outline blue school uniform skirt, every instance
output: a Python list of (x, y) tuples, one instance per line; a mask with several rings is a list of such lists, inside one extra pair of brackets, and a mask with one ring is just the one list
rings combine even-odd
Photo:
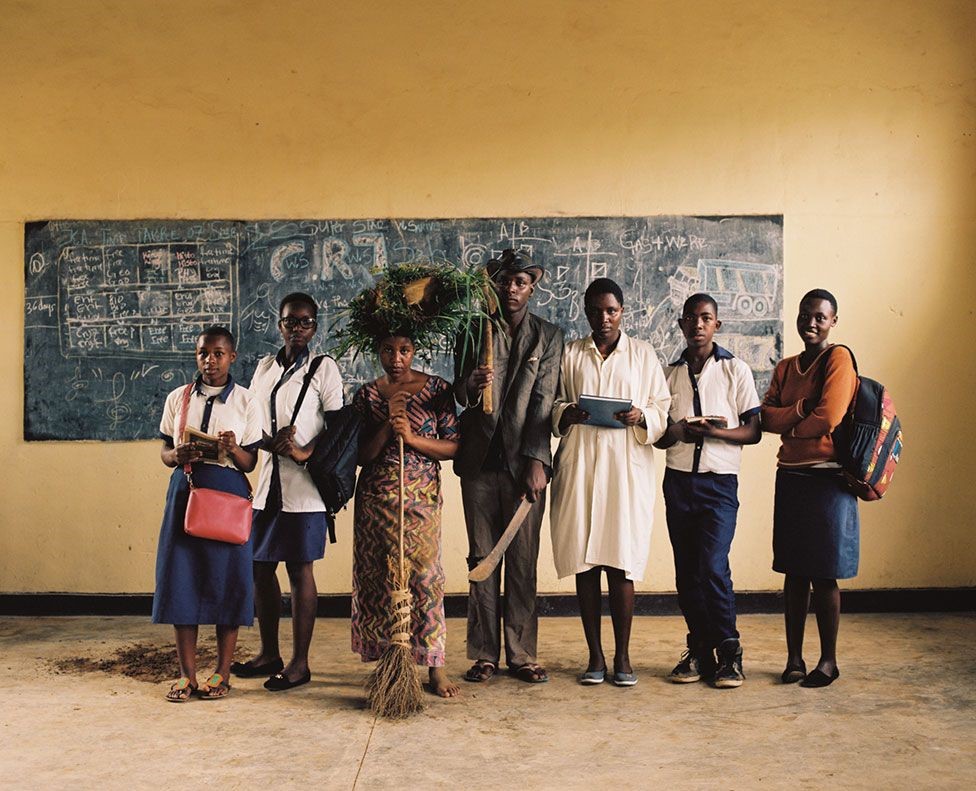
[[(184, 519), (189, 489), (182, 466), (174, 468), (170, 481), (159, 539), (156, 562), (156, 587), (153, 600), (152, 622), (180, 625), (211, 624), (235, 626), (251, 626), (254, 614), (252, 558), (251, 544), (237, 545), (189, 536), (184, 531)], [(247, 497), (248, 489), (243, 474), (235, 469), (204, 463), (194, 463), (193, 468), (194, 486), (216, 489)]]
[(259, 510), (255, 509), (251, 539), (254, 562), (311, 562), (324, 557), (329, 516), (324, 512), (309, 512), (295, 513), (269, 509)]
[(839, 470), (822, 468), (790, 469), (779, 468), (776, 476), (773, 539), (773, 571), (811, 578), (846, 579), (857, 575), (859, 561), (859, 517), (857, 499), (848, 489)]

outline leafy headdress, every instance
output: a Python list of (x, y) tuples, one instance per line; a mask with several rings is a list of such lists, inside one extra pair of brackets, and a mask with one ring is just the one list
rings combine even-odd
[(343, 326), (335, 333), (336, 343), (334, 351), (339, 357), (352, 350), (357, 355), (375, 352), (379, 342), (390, 336), (403, 336), (411, 338), (420, 356), (430, 359), (432, 352), (449, 352), (458, 336), (465, 336), (464, 349), (478, 345), (478, 339), (466, 336), (479, 335), (485, 322), (497, 311), (497, 298), (486, 270), (480, 267), (464, 270), (447, 261), (397, 263), (387, 269), (380, 280), (372, 287), (362, 290), (339, 315), (338, 322)]

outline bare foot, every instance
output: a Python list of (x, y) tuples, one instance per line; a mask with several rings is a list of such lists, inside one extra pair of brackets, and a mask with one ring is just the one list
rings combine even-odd
[(455, 697), (460, 695), (460, 689), (458, 685), (447, 677), (443, 667), (431, 667), (429, 670), (429, 679), (431, 690), (437, 695), (441, 697), (448, 698)]

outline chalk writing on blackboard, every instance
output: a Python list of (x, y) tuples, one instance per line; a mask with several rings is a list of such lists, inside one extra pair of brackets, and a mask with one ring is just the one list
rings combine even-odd
[[(310, 293), (319, 303), (318, 349), (330, 347), (329, 329), (357, 292), (368, 286), (391, 264), (420, 259), (450, 260), (462, 266), (481, 266), (508, 247), (525, 249), (546, 268), (545, 277), (537, 284), (530, 309), (562, 327), (570, 340), (588, 332), (582, 308), (583, 293), (591, 279), (607, 275), (619, 283), (625, 294), (624, 330), (653, 344), (662, 362), (674, 360), (685, 342), (676, 323), (684, 300), (695, 291), (708, 291), (718, 302), (723, 325), (717, 340), (750, 365), (762, 393), (782, 352), (783, 226), (780, 216), (726, 217), (661, 216), (653, 217), (589, 217), (221, 221), (56, 221), (29, 223), (25, 230), (24, 361), (24, 432), (27, 439), (138, 439), (155, 437), (164, 395), (195, 376), (193, 349), (200, 330), (211, 324), (224, 324), (237, 335), (239, 355), (231, 372), (246, 386), (259, 358), (279, 348), (278, 305), (284, 295), (295, 290)], [(372, 359), (348, 355), (339, 360), (347, 397), (378, 372)], [(435, 355), (429, 369), (449, 379), (452, 361)]]
[(193, 350), (200, 329), (211, 324), (233, 325), (235, 321), (234, 284), (237, 267), (237, 250), (234, 241), (177, 244), (70, 246), (63, 250), (58, 261), (58, 273), (62, 352), (65, 357), (125, 356), (158, 359), (180, 355)]

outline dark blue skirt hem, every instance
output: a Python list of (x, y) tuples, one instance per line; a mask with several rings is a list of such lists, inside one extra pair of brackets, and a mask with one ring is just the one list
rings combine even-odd
[(324, 557), (329, 516), (324, 512), (306, 512), (296, 513), (255, 509), (254, 514), (251, 541), (254, 562), (294, 562), (299, 563), (312, 562)]

